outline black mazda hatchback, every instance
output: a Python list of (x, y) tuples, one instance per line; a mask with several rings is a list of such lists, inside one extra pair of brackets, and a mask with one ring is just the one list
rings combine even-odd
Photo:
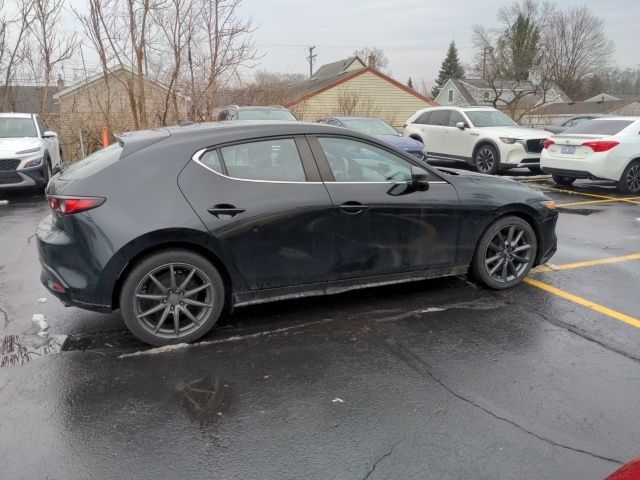
[(217, 122), (156, 129), (121, 135), (118, 142), (64, 169), (51, 179), (46, 192), (52, 211), (39, 226), (37, 234), (43, 284), (66, 305), (97, 311), (121, 310), (124, 321), (134, 335), (148, 344), (161, 345), (194, 341), (211, 329), (223, 313), (237, 306), (311, 295), (331, 294), (357, 288), (469, 273), (490, 288), (501, 289), (517, 285), (533, 266), (546, 261), (555, 251), (557, 214), (554, 203), (539, 191), (511, 180), (448, 169), (436, 169), (379, 140), (344, 129), (317, 124), (285, 122)]

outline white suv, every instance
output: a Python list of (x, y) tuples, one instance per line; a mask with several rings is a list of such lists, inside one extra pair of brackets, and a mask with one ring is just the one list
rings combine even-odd
[(425, 146), (424, 153), (432, 160), (462, 161), (474, 165), (479, 172), (491, 174), (514, 167), (527, 167), (533, 172), (541, 172), (539, 168), (540, 156), (545, 140), (550, 136), (549, 132), (521, 127), (499, 110), (489, 107), (433, 107), (417, 111), (406, 123), (403, 134), (422, 142)]
[(61, 162), (61, 157), (59, 143), (56, 133), (48, 130), (38, 115), (23, 113), (0, 113), (0, 190), (28, 187), (36, 187), (45, 188), (51, 175), (52, 169)]

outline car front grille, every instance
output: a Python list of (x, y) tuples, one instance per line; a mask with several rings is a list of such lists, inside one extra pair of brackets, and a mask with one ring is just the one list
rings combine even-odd
[(526, 141), (526, 146), (527, 152), (534, 153), (540, 153), (542, 152), (545, 139), (531, 139)]
[(19, 164), (20, 164), (20, 160), (18, 159), (0, 159), (0, 171), (7, 171), (16, 170)]
[(19, 183), (23, 181), (22, 177), (16, 173), (11, 173), (13, 174), (8, 174), (0, 175), (0, 185), (14, 184)]

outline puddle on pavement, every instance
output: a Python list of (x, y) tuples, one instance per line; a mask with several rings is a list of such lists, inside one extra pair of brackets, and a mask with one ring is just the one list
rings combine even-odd
[(229, 384), (217, 378), (201, 378), (182, 384), (176, 385), (176, 392), (179, 402), (185, 409), (190, 418), (197, 423), (204, 425), (214, 423), (224, 415), (229, 409), (231, 394), (231, 390)]
[(591, 215), (591, 214), (600, 212), (602, 210), (596, 209), (591, 209), (569, 208), (557, 207), (558, 211), (564, 214), (572, 214), (586, 216)]
[(0, 367), (18, 366), (45, 355), (60, 353), (67, 338), (67, 335), (56, 335), (46, 334), (41, 336), (37, 334), (29, 334), (27, 335), (5, 335), (0, 337)]

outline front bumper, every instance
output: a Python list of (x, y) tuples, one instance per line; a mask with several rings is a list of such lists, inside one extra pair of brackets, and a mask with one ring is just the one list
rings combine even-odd
[(17, 189), (35, 187), (41, 187), (46, 184), (46, 180), (43, 166), (40, 166), (29, 169), (15, 170), (4, 170), (0, 171), (0, 189)]
[(507, 144), (503, 143), (499, 145), (500, 153), (500, 162), (502, 167), (510, 168), (534, 166), (538, 166), (540, 161), (540, 154), (526, 151), (525, 147), (521, 143)]
[(555, 210), (551, 215), (544, 219), (540, 224), (540, 229), (539, 236), (540, 246), (538, 250), (538, 257), (536, 261), (536, 265), (543, 264), (547, 262), (557, 251), (557, 238), (555, 230), (558, 218), (558, 214)]

